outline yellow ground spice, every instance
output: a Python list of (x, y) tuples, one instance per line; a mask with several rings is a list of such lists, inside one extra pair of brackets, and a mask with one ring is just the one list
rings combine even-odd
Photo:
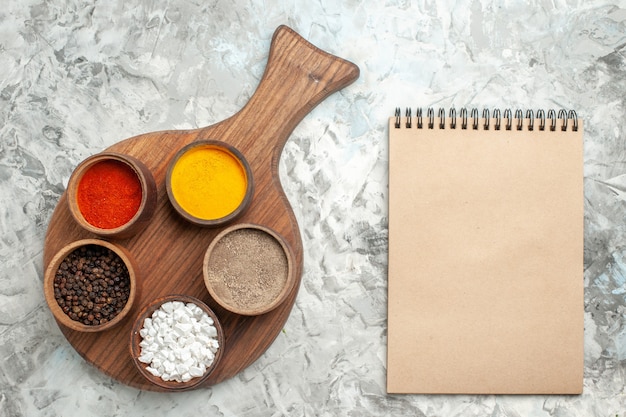
[(245, 171), (239, 160), (225, 149), (215, 146), (208, 145), (194, 147), (183, 154), (174, 165), (171, 175), (171, 189), (176, 202), (188, 213), (197, 218), (208, 220), (220, 219), (232, 213), (241, 203), (245, 196), (247, 185), (247, 179)]

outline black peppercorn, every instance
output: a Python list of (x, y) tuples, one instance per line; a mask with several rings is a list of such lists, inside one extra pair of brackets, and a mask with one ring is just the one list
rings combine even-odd
[[(62, 261), (56, 273), (54, 281), (55, 291), (55, 299), (64, 312), (73, 320), (89, 325), (97, 325), (106, 323), (118, 315), (127, 303), (130, 293), (129, 276), (128, 269), (119, 256), (107, 248), (97, 245), (86, 245), (75, 250)], [(115, 279), (110, 278), (113, 271), (116, 275)]]

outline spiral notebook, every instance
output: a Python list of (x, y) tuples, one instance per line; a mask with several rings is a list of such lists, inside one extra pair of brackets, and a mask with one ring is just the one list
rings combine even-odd
[(401, 113), (399, 109), (389, 120), (389, 231), (387, 392), (392, 393), (462, 394), (575, 394), (583, 392), (583, 127), (574, 112), (490, 111), (467, 110), (428, 110), (412, 116), (410, 109)]

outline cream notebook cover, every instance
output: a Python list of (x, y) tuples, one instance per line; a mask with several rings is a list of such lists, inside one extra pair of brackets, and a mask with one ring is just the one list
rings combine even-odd
[(583, 392), (583, 128), (573, 112), (557, 115), (553, 112), (512, 116), (509, 111), (479, 118), (474, 110), (469, 117), (464, 110), (458, 116), (439, 111), (437, 118), (431, 108), (425, 117), (400, 116), (399, 110), (389, 120), (389, 231), (387, 392), (392, 393), (502, 394), (574, 394)]

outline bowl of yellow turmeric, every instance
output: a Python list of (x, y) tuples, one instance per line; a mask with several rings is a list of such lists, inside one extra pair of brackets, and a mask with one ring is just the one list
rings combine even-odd
[(225, 224), (237, 218), (243, 214), (251, 203), (254, 190), (253, 178), (251, 168), (242, 153), (234, 147), (226, 143), (215, 140), (200, 140), (187, 145), (179, 150), (170, 163), (166, 175), (166, 188), (169, 200), (174, 208), (183, 218), (192, 223), (200, 226), (215, 227)]

